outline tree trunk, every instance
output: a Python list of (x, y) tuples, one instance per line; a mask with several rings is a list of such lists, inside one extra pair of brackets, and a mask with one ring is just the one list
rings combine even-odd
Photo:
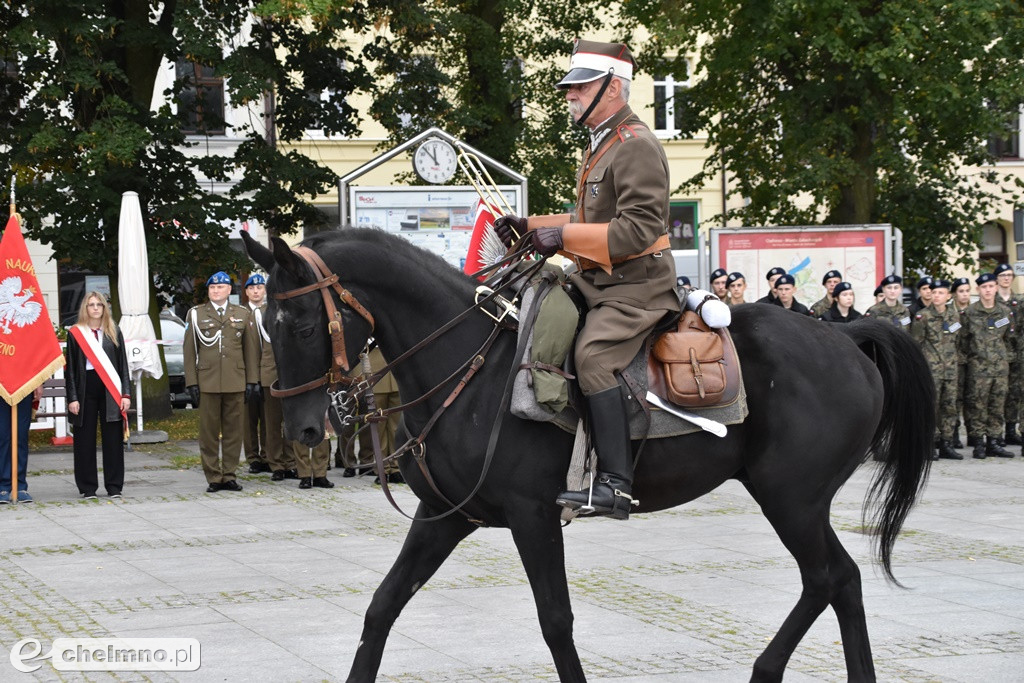
[(849, 152), (849, 158), (856, 166), (857, 170), (854, 176), (846, 183), (839, 186), (840, 199), (828, 217), (827, 222), (831, 224), (858, 224), (871, 223), (874, 217), (877, 186), (877, 172), (871, 160), (874, 149), (874, 138), (873, 127), (870, 122), (860, 121), (853, 126), (855, 137), (853, 147)]

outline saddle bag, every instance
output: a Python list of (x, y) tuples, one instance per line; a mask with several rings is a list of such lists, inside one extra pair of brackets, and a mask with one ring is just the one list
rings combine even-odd
[(654, 341), (650, 357), (648, 376), (652, 391), (675, 404), (684, 407), (701, 407), (717, 405), (728, 400), (727, 394), (735, 393), (736, 387), (730, 387), (728, 367), (726, 360), (726, 341), (723, 337), (727, 332), (714, 330), (707, 326), (697, 312), (687, 310), (681, 316), (676, 330), (664, 333)]

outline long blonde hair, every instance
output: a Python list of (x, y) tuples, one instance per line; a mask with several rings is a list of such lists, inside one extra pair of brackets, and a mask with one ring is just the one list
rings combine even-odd
[(117, 331), (110, 312), (110, 305), (105, 295), (97, 291), (91, 291), (86, 294), (80, 306), (77, 324), (89, 327), (88, 304), (91, 299), (96, 298), (103, 306), (103, 315), (101, 319), (100, 328), (107, 337), (117, 346)]

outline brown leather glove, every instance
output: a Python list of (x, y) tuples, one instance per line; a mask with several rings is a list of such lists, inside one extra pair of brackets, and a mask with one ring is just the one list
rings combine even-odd
[(506, 247), (511, 247), (514, 241), (527, 232), (527, 218), (509, 214), (498, 218), (494, 222), (495, 231)]
[(537, 253), (545, 257), (551, 256), (563, 247), (562, 231), (563, 227), (541, 227), (530, 232), (532, 246)]

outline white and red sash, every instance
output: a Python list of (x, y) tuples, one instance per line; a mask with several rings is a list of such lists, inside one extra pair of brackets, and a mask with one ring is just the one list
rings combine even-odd
[[(90, 362), (120, 411), (123, 397), (120, 391), (121, 381), (118, 373), (110, 359), (102, 348), (102, 341), (94, 336), (91, 329), (84, 325), (75, 325), (69, 329), (69, 333), (73, 335), (82, 351)], [(128, 421), (126, 411), (121, 411), (126, 426)]]

